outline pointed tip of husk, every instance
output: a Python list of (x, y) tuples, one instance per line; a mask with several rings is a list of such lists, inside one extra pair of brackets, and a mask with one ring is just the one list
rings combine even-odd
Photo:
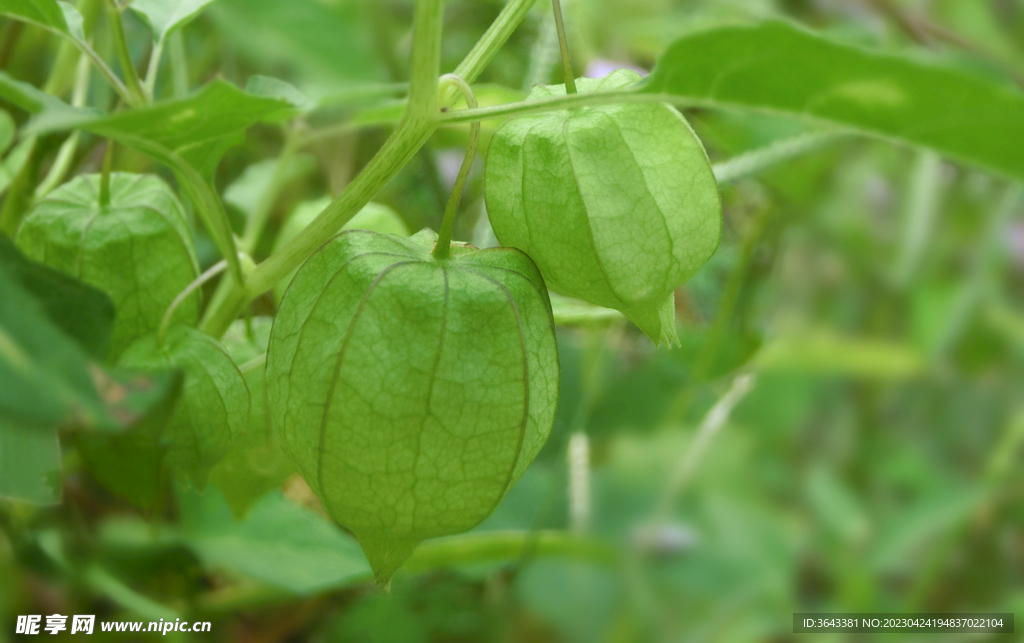
[(658, 347), (671, 348), (681, 346), (676, 327), (675, 316), (675, 293), (673, 290), (657, 307), (649, 306), (635, 310), (623, 311)]
[(399, 540), (384, 538), (360, 537), (359, 542), (374, 574), (375, 584), (381, 590), (390, 591), (391, 580), (399, 568), (410, 558), (421, 541), (413, 539)]

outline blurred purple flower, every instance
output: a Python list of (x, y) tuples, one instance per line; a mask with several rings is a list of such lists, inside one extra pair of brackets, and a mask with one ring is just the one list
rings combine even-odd
[(603, 78), (618, 69), (624, 68), (633, 70), (637, 72), (642, 76), (646, 77), (649, 72), (643, 68), (625, 63), (602, 59), (595, 59), (589, 63), (583, 75), (588, 78)]

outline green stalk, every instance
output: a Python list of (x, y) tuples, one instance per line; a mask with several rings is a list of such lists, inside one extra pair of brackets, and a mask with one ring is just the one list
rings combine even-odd
[(143, 86), (148, 100), (152, 101), (154, 97), (156, 83), (163, 52), (165, 47), (165, 39), (163, 38), (155, 42), (152, 49), (147, 67), (147, 71), (143, 82)]
[[(211, 302), (201, 324), (201, 330), (219, 338), (249, 301), (271, 288), (299, 265), (375, 196), (418, 151), (437, 127), (439, 102), (437, 85), (440, 72), (440, 37), (442, 26), (441, 0), (417, 0), (414, 24), (412, 78), (410, 84), (410, 98), (406, 116), (368, 165), (336, 199), (304, 230), (281, 249), (258, 266), (249, 277), (245, 288), (233, 287)], [(506, 40), (535, 0), (513, 0), (459, 67), (463, 79), (472, 82)]]
[(563, 69), (564, 81), (567, 95), (577, 94), (577, 90), (574, 73), (572, 66), (565, 30), (561, 7), (560, 0), (552, 0), (555, 24), (558, 37)]
[(443, 20), (443, 0), (417, 0), (413, 28), (413, 38), (409, 100), (405, 119), (433, 119), (439, 109), (438, 80), (440, 73), (441, 45)]
[[(36, 200), (43, 198), (59, 185), (63, 180), (73, 160), (81, 134), (80, 130), (75, 130), (62, 145), (44, 181), (36, 188), (35, 195)], [(91, 68), (86, 56), (80, 56), (76, 73), (71, 106), (80, 107), (85, 104), (87, 95)]]
[[(450, 255), (450, 248), (455, 216), (476, 155), (479, 139), (480, 123), (472, 123), (470, 127), (470, 135), (465, 156), (445, 209), (443, 220), (433, 254), (436, 259), (447, 259)], [(478, 104), (471, 88), (464, 80), (453, 74), (449, 74), (442, 77), (442, 88), (450, 84), (459, 87), (466, 99), (467, 105), (472, 109)]]
[(188, 65), (182, 29), (177, 29), (169, 36), (170, 42), (171, 65), (173, 94), (175, 98), (184, 98), (188, 93), (189, 84), (188, 79)]
[(713, 169), (716, 180), (719, 184), (730, 183), (755, 175), (791, 159), (816, 151), (842, 137), (844, 133), (832, 131), (822, 131), (802, 134), (775, 142), (767, 146), (744, 153), (722, 162), (714, 164)]
[(106, 207), (111, 203), (110, 182), (110, 177), (112, 169), (115, 144), (113, 140), (108, 139), (106, 145), (102, 167), (100, 180), (99, 199), (99, 206)]
[(125, 36), (121, 17), (121, 13), (114, 0), (106, 0), (106, 10), (116, 51), (123, 74), (126, 80), (127, 88), (132, 100), (128, 102), (133, 106), (143, 105), (147, 102), (146, 97), (138, 78), (129, 50)]

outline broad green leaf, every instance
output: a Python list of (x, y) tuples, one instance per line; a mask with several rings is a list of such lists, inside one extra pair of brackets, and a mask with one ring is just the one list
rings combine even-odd
[(267, 356), (268, 399), (274, 433), (331, 515), (356, 535), (380, 583), (386, 581), (424, 539), (466, 531), (486, 518), (539, 452), (553, 424), (558, 382), (558, 366), (550, 307), (542, 280), (533, 263), (522, 252), (505, 248), (482, 250), (457, 245), (450, 260), (437, 261), (430, 253), (437, 235), (426, 230), (410, 238), (351, 229), (328, 242), (299, 269), (279, 308)]
[(892, 140), (930, 148), (943, 155), (969, 162), (1017, 179), (1024, 179), (1024, 158), (1018, 141), (1024, 140), (1024, 92), (955, 70), (903, 57), (837, 43), (788, 23), (775, 21), (757, 25), (718, 28), (685, 36), (668, 48), (641, 91), (683, 99), (695, 105), (746, 108), (793, 115), (836, 124)]
[(23, 258), (5, 237), (0, 237), (0, 283), (4, 296), (0, 302), (0, 420), (34, 428), (65, 427), (117, 432), (149, 420), (164, 405), (175, 399), (181, 378), (172, 371), (143, 372), (106, 370), (92, 360), (79, 341), (91, 348), (94, 355), (103, 352), (113, 311), (107, 298), (90, 287)]
[(237, 522), (221, 494), (213, 487), (209, 487), (203, 494), (180, 488), (177, 494), (183, 540), (210, 567), (240, 574), (298, 594), (312, 594), (370, 579), (370, 568), (357, 543), (325, 518), (287, 500), (278, 492), (271, 493), (256, 501), (245, 520)]
[(173, 383), (167, 374), (149, 376), (107, 372), (91, 361), (83, 350), (48, 315), (48, 310), (20, 283), (20, 272), (0, 262), (0, 343), (0, 419), (32, 427), (76, 427), (112, 431), (121, 430), (139, 420), (150, 405), (158, 402)]
[[(364, 229), (369, 231), (408, 236), (409, 232), (405, 223), (397, 213), (387, 206), (370, 202), (343, 226), (342, 230)], [(288, 216), (275, 241), (275, 251), (296, 236), (320, 214), (333, 201), (328, 195), (319, 199), (299, 203)], [(294, 272), (275, 286), (274, 292), (279, 302), (284, 292), (294, 275)]]
[[(170, 187), (155, 175), (137, 175), (116, 173), (111, 178), (111, 203), (104, 207), (99, 204), (99, 175), (80, 176), (50, 194), (35, 206), (22, 223), (16, 238), (17, 245), (30, 258), (42, 262), (98, 288), (111, 297), (117, 310), (110, 355), (116, 358), (132, 340), (156, 330), (170, 304), (198, 275), (198, 266), (184, 209)], [(175, 311), (174, 319), (187, 324), (196, 324), (200, 299), (197, 292), (186, 299)]]
[[(658, 344), (678, 344), (675, 326), (674, 291), (696, 273), (715, 251), (721, 234), (721, 203), (711, 167), (703, 147), (681, 115), (671, 107), (658, 104), (631, 104), (588, 108), (510, 119), (501, 126), (490, 143), (485, 172), (487, 211), (497, 239), (505, 246), (518, 248), (535, 260), (549, 287), (555, 292), (603, 307), (620, 310)], [(608, 91), (635, 84), (640, 78), (636, 72), (622, 69), (601, 80), (579, 79), (581, 93)], [(531, 101), (565, 94), (564, 86), (538, 86), (531, 94)]]
[(103, 359), (107, 353), (115, 315), (114, 303), (101, 291), (42, 264), (27, 260), (6, 237), (0, 235), (0, 265), (5, 266), (16, 281), (37, 299), (49, 318), (96, 359)]
[(282, 80), (265, 76), (255, 75), (249, 78), (246, 84), (246, 92), (252, 95), (275, 99), (291, 104), (299, 112), (310, 112), (316, 107), (316, 103), (293, 85)]
[(266, 410), (266, 390), (265, 365), (261, 360), (266, 354), (273, 322), (270, 317), (256, 317), (249, 321), (237, 320), (228, 330), (222, 340), (226, 351), (233, 361), (241, 367), (250, 393), (251, 401), (248, 432), (233, 444), (231, 450), (212, 472), (211, 479), (220, 489), (237, 518), (243, 517), (253, 502), (285, 481), (296, 469), (272, 435)]
[(295, 110), (291, 105), (280, 100), (250, 95), (224, 80), (216, 79), (191, 96), (182, 99), (165, 101), (108, 115), (94, 115), (81, 110), (67, 112), (68, 118), (34, 119), (27, 128), (28, 133), (43, 133), (62, 129), (79, 128), (120, 142), (130, 147), (139, 147), (140, 140), (178, 154), (207, 178), (212, 175), (225, 151), (243, 141), (246, 130), (257, 122), (275, 122), (287, 117)]
[[(19, 81), (0, 71), (0, 96), (14, 105), (36, 116), (37, 122), (45, 123), (51, 121), (59, 123), (65, 121), (71, 122), (98, 116), (99, 112), (91, 109), (71, 107), (57, 97), (46, 93), (27, 83)], [(27, 138), (29, 133), (23, 132), (22, 137)]]
[(65, 10), (61, 5), (66, 4), (53, 0), (0, 0), (0, 13), (44, 27), (53, 31), (70, 34), (69, 26), (65, 17)]
[(234, 440), (241, 438), (246, 432), (249, 419), (250, 395), (244, 378), (221, 344), (209, 336), (184, 326), (174, 325), (162, 340), (154, 335), (145, 336), (129, 346), (119, 361), (119, 366), (144, 369), (179, 368), (184, 371), (185, 377), (181, 401), (165, 429), (164, 437), (168, 446), (167, 463), (170, 469), (200, 488), (204, 486), (211, 470), (228, 452)]
[(62, 496), (61, 473), (60, 468), (61, 458), (59, 441), (55, 430), (43, 430), (33, 427), (26, 427), (0, 416), (0, 500), (13, 500), (43, 505), (59, 504)]
[(163, 40), (173, 30), (182, 26), (194, 18), (215, 0), (134, 0), (128, 7), (141, 15), (153, 31), (155, 40)]

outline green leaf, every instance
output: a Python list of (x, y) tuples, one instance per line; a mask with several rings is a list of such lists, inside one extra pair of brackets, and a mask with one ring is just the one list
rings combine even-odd
[(970, 162), (1016, 179), (1024, 179), (1024, 158), (1018, 141), (1024, 140), (1024, 94), (1019, 90), (959, 71), (899, 56), (837, 43), (788, 23), (776, 21), (756, 25), (719, 28), (689, 35), (675, 42), (662, 57), (641, 91), (681, 98), (698, 105), (746, 108), (798, 116), (833, 123), (892, 140), (923, 146), (955, 159)]
[(60, 3), (55, 0), (0, 0), (0, 13), (44, 27), (51, 30), (67, 34), (71, 34), (65, 15), (65, 11), (61, 5), (66, 3)]
[[(677, 344), (674, 311), (674, 291), (696, 273), (715, 251), (721, 234), (721, 202), (706, 152), (681, 115), (671, 107), (658, 104), (633, 104), (590, 108), (511, 119), (500, 127), (492, 139), (485, 170), (487, 212), (497, 239), (505, 246), (518, 248), (535, 260), (551, 290), (599, 306), (620, 310), (659, 344)], [(581, 93), (612, 90), (633, 84), (641, 78), (636, 72), (622, 69), (601, 80), (579, 79)], [(530, 94), (533, 101), (565, 93), (564, 86), (538, 87)], [(679, 189), (680, 177), (686, 177), (683, 189)]]
[(9, 269), (9, 274), (34, 296), (50, 319), (95, 358), (102, 359), (106, 356), (115, 315), (114, 303), (103, 292), (40, 263), (28, 261), (5, 236), (0, 236), (0, 264)]
[(310, 112), (316, 107), (316, 103), (293, 85), (282, 80), (260, 75), (253, 75), (247, 81), (245, 90), (249, 94), (278, 100), (289, 103), (299, 112)]
[[(39, 90), (31, 84), (19, 81), (0, 71), (0, 97), (31, 114), (37, 115), (43, 113), (48, 114), (47, 119), (51, 118), (55, 121), (65, 119), (72, 121), (98, 115), (98, 111), (88, 109), (71, 107), (57, 97)], [(30, 134), (23, 132), (23, 138), (27, 138)]]
[(219, 343), (209, 336), (188, 327), (177, 325), (171, 327), (163, 341), (152, 335), (141, 338), (128, 347), (119, 361), (119, 366), (143, 369), (180, 368), (185, 375), (182, 399), (165, 429), (165, 439), (168, 445), (167, 464), (170, 469), (200, 488), (204, 486), (211, 470), (231, 448), (232, 442), (245, 434), (249, 420), (250, 396), (244, 377)]
[(0, 486), (0, 498), (44, 505), (59, 504), (62, 496), (61, 473), (60, 469), (61, 459), (59, 441), (55, 430), (40, 430), (34, 427), (28, 428), (8, 419), (0, 418)]
[(468, 530), (486, 518), (538, 453), (552, 427), (557, 396), (558, 366), (550, 307), (540, 274), (525, 254), (506, 248), (479, 251), (467, 246), (454, 246), (452, 258), (437, 262), (430, 253), (437, 235), (426, 230), (411, 238), (354, 230), (338, 234), (300, 268), (281, 304), (268, 351), (267, 376), (271, 422), (277, 437), (330, 514), (357, 536), (379, 582), (386, 582), (422, 540)]
[(224, 499), (214, 487), (209, 487), (203, 494), (181, 488), (177, 493), (183, 539), (209, 567), (232, 571), (298, 594), (311, 594), (369, 579), (370, 569), (356, 542), (326, 519), (285, 499), (279, 492), (270, 493), (257, 501), (244, 521), (236, 522)]
[(182, 26), (193, 19), (215, 0), (134, 0), (128, 7), (139, 14), (151, 28), (157, 41), (163, 40), (173, 30)]
[(44, 133), (61, 129), (80, 128), (149, 153), (137, 143), (141, 140), (177, 154), (199, 171), (206, 178), (211, 177), (226, 150), (244, 141), (245, 131), (257, 122), (276, 122), (291, 115), (295, 110), (289, 103), (276, 99), (251, 95), (220, 79), (216, 79), (191, 96), (181, 99), (164, 101), (108, 115), (97, 115), (81, 110), (66, 113), (67, 118), (34, 119), (25, 130), (29, 133)]
[[(133, 340), (157, 329), (169, 305), (198, 275), (198, 266), (184, 209), (171, 189), (157, 176), (116, 173), (111, 178), (111, 203), (104, 207), (99, 204), (99, 175), (80, 176), (50, 194), (35, 206), (22, 223), (16, 237), (17, 246), (30, 258), (42, 262), (98, 288), (111, 297), (118, 312), (109, 354), (115, 358)], [(194, 325), (198, 319), (199, 297), (198, 292), (185, 299), (175, 312), (174, 320)]]
[[(256, 317), (249, 322), (239, 319), (229, 328), (222, 340), (226, 351), (234, 362), (244, 367), (243, 374), (250, 392), (251, 402), (248, 429), (244, 436), (234, 442), (230, 451), (212, 472), (211, 479), (221, 490), (236, 516), (242, 519), (254, 501), (280, 485), (295, 471), (295, 467), (277, 443), (272, 434), (266, 409), (266, 394), (267, 390), (264, 364), (258, 361), (267, 353), (273, 320), (268, 317)], [(249, 366), (255, 360), (257, 365)]]
[[(111, 311), (105, 297), (84, 285), (53, 273), (44, 267), (27, 262), (17, 254), (5, 238), (0, 238), (0, 283), (4, 296), (0, 302), (0, 420), (37, 428), (64, 427), (116, 432), (143, 422), (174, 396), (181, 381), (175, 373), (166, 371), (147, 373), (128, 371), (108, 371), (93, 362), (73, 337), (82, 337), (92, 343), (95, 351), (102, 349)], [(74, 327), (70, 336), (61, 325)], [(42, 291), (42, 296), (33, 296), (33, 288)]]

